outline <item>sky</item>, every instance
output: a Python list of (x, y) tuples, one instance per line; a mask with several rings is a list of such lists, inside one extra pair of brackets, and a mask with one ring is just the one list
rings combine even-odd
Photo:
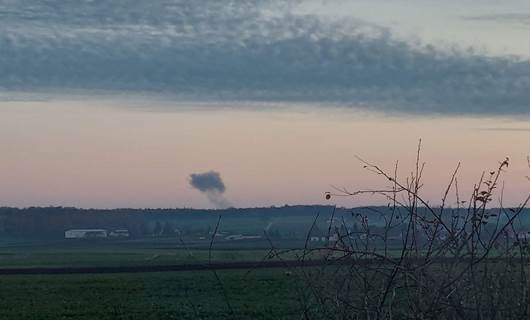
[[(387, 182), (363, 169), (357, 156), (392, 170), (396, 160), (404, 177), (413, 169), (418, 140), (422, 138), (422, 156), (426, 164), (422, 194), (431, 203), (438, 203), (455, 166), (461, 162), (460, 181), (462, 193), (468, 193), (483, 171), (490, 171), (508, 156), (512, 162), (505, 176), (505, 204), (517, 205), (530, 190), (528, 158), (530, 150), (530, 42), (525, 40), (530, 29), (530, 4), (526, 1), (377, 1), (305, 0), (293, 1), (227, 0), (167, 1), (83, 0), (72, 2), (5, 0), (0, 5), (0, 205), (25, 207), (55, 205), (100, 208), (131, 207), (240, 207), (322, 203), (352, 206), (387, 203), (383, 199), (371, 196), (324, 199), (323, 194), (337, 187), (352, 190), (386, 187)], [(214, 172), (223, 187), (212, 195), (190, 182), (194, 175)]]

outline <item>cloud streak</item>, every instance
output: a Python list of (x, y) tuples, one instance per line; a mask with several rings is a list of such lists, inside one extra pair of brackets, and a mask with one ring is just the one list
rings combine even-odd
[(208, 100), (292, 101), (301, 102), (336, 103), (374, 111), (431, 114), (508, 115), (530, 114), (530, 62), (508, 57), (488, 57), (456, 50), (441, 50), (428, 46), (418, 46), (394, 39), (388, 30), (357, 20), (327, 20), (311, 15), (297, 15), (288, 9), (297, 2), (233, 1), (224, 0), (172, 1), (155, 0), (147, 2), (125, 1), (82, 1), (57, 6), (48, 1), (21, 2), (14, 6), (0, 5), (0, 87), (4, 91), (104, 90), (124, 92), (154, 92), (187, 99)]
[(506, 132), (530, 132), (530, 128), (519, 128), (501, 127), (491, 127), (487, 128), (477, 128), (477, 130), (483, 131), (487, 131)]
[(480, 15), (466, 16), (462, 17), (466, 20), (477, 21), (490, 21), (502, 23), (516, 23), (526, 25), (530, 25), (530, 13), (503, 13), (501, 14), (490, 14)]

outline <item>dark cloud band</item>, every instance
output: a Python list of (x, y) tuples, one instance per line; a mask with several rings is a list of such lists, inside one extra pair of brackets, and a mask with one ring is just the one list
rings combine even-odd
[(295, 2), (233, 1), (223, 0), (171, 1), (155, 0), (147, 2), (129, 1), (78, 1), (54, 6), (52, 1), (19, 1), (15, 6), (0, 6), (0, 86), (4, 91), (17, 90), (96, 90), (154, 92), (192, 99), (317, 102), (331, 102), (382, 111), (417, 113), (507, 115), (530, 114), (530, 62), (506, 57), (491, 58), (470, 53), (437, 50), (430, 47), (418, 47), (395, 39), (385, 30), (356, 20), (324, 21), (314, 16), (302, 16), (280, 11)]

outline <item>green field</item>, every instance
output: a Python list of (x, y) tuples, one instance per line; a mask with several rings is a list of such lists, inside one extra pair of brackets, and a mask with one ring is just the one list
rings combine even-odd
[[(342, 283), (342, 273), (335, 273), (340, 269), (330, 268), (319, 274), (320, 266), (315, 268), (275, 269), (254, 268), (225, 270), (215, 272), (210, 270), (198, 271), (89, 274), (33, 275), (0, 275), (0, 319), (199, 319), (300, 319), (305, 307), (313, 305), (300, 300), (307, 295), (307, 273), (314, 269), (315, 280), (327, 283)], [(211, 252), (209, 241), (184, 243), (174, 238), (147, 238), (115, 241), (95, 240), (18, 241), (11, 239), (0, 242), (0, 268), (42, 268), (154, 266), (206, 263), (211, 258), (211, 262), (256, 262), (279, 259), (270, 256), (271, 248), (262, 242), (214, 242)], [(304, 254), (303, 243), (285, 242), (272, 244), (283, 260), (298, 260)], [(304, 258), (319, 259), (330, 251), (316, 251)]]
[[(0, 246), (0, 268), (56, 267), (82, 267), (148, 265), (162, 265), (209, 262), (210, 256), (212, 261), (222, 262), (241, 261), (260, 261), (267, 258), (270, 250), (263, 247), (254, 248), (250, 246), (240, 248), (215, 245), (210, 253), (209, 242), (191, 247), (179, 243), (175, 240), (136, 241), (109, 242), (105, 241), (64, 241), (44, 243), (5, 243)], [(286, 259), (295, 258), (299, 250), (285, 252), (282, 257)]]
[[(296, 278), (279, 269), (255, 269), (218, 271), (217, 275), (210, 271), (163, 272), (104, 274), (50, 275), (0, 275), (0, 319), (206, 319), (298, 319), (300, 314)], [(0, 268), (63, 267), (135, 266), (199, 263), (209, 261), (209, 242), (187, 246), (173, 239), (145, 239), (109, 242), (100, 241), (4, 242), (0, 244)], [(211, 254), (212, 261), (222, 262), (243, 261), (260, 261), (266, 259), (269, 250), (259, 246), (255, 248), (247, 244), (241, 248), (215, 244)], [(283, 254), (283, 258), (296, 258), (301, 251), (294, 250)]]
[[(46, 268), (67, 269), (78, 267), (94, 267), (89, 272), (103, 272), (97, 267), (146, 266), (141, 273), (115, 273), (15, 275), (0, 275), (0, 319), (185, 319), (301, 319), (306, 312), (316, 319), (323, 319), (338, 312), (359, 314), (355, 306), (363, 304), (362, 293), (367, 292), (374, 297), (381, 293), (385, 277), (371, 269), (373, 265), (323, 265), (286, 269), (282, 263), (277, 269), (255, 268), (259, 262), (279, 258), (269, 256), (270, 249), (259, 243), (247, 243), (223, 242), (215, 243), (210, 251), (208, 241), (191, 245), (179, 243), (175, 238), (149, 238), (117, 241), (94, 240), (74, 241), (0, 241), (0, 269)], [(253, 262), (249, 268), (246, 263), (244, 269), (156, 272), (148, 266), (195, 264), (207, 263), (211, 256), (212, 262), (222, 263), (226, 266), (233, 262)], [(406, 298), (417, 291), (412, 285), (410, 291), (397, 290), (392, 294), (396, 301), (393, 311), (397, 318), (408, 313)], [(447, 270), (446, 262), (422, 269), (422, 275), (427, 275), (435, 284)], [(303, 248), (280, 250), (282, 259), (297, 260), (305, 253)], [(499, 285), (498, 289), (493, 291), (497, 300), (519, 294), (513, 288)], [(508, 264), (501, 264), (496, 274), (483, 283), (494, 283), (498, 276), (508, 276), (507, 281), (517, 281), (517, 277), (510, 279), (509, 274), (519, 275), (520, 271), (504, 274)], [(318, 259), (334, 251), (322, 250), (305, 258)], [(388, 255), (397, 255), (397, 248), (391, 248)], [(491, 273), (496, 264), (487, 264)], [(380, 307), (372, 302), (373, 311)], [(504, 304), (512, 306), (509, 298)], [(371, 279), (367, 287), (364, 279)], [(410, 271), (410, 276), (416, 276), (415, 271)]]
[(4, 276), (0, 276), (0, 319), (24, 320), (29, 319), (215, 319), (300, 319), (300, 305), (297, 299), (297, 279), (280, 270), (261, 270), (251, 271), (224, 271), (218, 272), (220, 283), (211, 271), (155, 273), (127, 274), (83, 275)]

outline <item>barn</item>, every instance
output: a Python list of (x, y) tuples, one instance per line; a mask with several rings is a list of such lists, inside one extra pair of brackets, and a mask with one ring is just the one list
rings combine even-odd
[(103, 238), (107, 238), (108, 234), (107, 230), (103, 229), (72, 229), (70, 230), (66, 230), (65, 233), (65, 238), (68, 239), (86, 239)]

